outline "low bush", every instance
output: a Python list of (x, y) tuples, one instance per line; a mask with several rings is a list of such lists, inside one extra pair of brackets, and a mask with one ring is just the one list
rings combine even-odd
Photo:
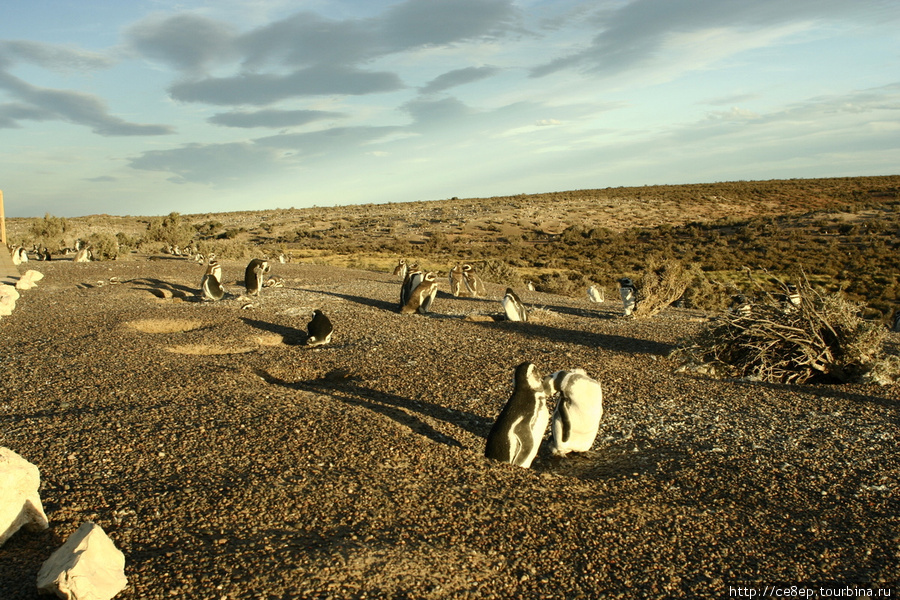
[(706, 327), (693, 342), (678, 351), (683, 364), (713, 374), (775, 383), (800, 384), (811, 382), (831, 383), (864, 382), (890, 383), (896, 381), (900, 372), (900, 358), (886, 351), (887, 329), (880, 324), (862, 320), (860, 304), (848, 301), (841, 294), (820, 294), (808, 288), (803, 288), (799, 306), (786, 304), (771, 294), (765, 294), (760, 302), (751, 304), (747, 310), (725, 313)]

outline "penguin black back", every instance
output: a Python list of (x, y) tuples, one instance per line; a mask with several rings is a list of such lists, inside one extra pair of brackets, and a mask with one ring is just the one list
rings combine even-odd
[(326, 344), (330, 342), (333, 331), (333, 325), (327, 316), (321, 310), (316, 309), (313, 314), (312, 320), (307, 324), (308, 337), (306, 341), (307, 345), (312, 347)]
[(516, 367), (514, 377), (514, 389), (488, 435), (485, 452), (486, 457), (528, 468), (537, 454), (550, 417), (546, 402), (549, 395), (547, 387), (536, 374), (536, 367), (533, 363), (525, 362)]

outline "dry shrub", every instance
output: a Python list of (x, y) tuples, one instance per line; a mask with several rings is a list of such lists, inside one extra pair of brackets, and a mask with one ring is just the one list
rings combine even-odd
[(500, 260), (489, 260), (484, 262), (480, 269), (480, 273), (483, 280), (504, 285), (511, 287), (521, 287), (525, 284), (516, 269), (505, 262)]
[(886, 353), (887, 330), (880, 325), (863, 320), (860, 316), (862, 305), (845, 300), (840, 294), (820, 294), (809, 288), (803, 288), (800, 306), (788, 306), (769, 294), (750, 308), (749, 312), (728, 312), (710, 323), (697, 337), (693, 344), (678, 351), (685, 365), (699, 365), (698, 370), (714, 374), (775, 383), (800, 384), (809, 382), (832, 383), (888, 383), (896, 380), (900, 372), (900, 357)]
[(690, 281), (690, 276), (679, 261), (667, 260), (660, 263), (650, 263), (647, 270), (639, 277), (637, 283), (639, 299), (633, 314), (635, 318), (650, 318), (677, 300), (682, 297)]

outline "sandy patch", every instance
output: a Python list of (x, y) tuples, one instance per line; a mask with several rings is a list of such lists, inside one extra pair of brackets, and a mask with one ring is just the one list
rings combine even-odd
[(171, 333), (191, 331), (202, 327), (202, 322), (198, 320), (186, 319), (142, 319), (123, 323), (127, 326), (143, 333), (157, 334), (162, 333)]

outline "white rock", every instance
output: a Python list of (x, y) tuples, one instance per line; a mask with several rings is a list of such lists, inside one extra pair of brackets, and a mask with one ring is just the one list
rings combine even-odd
[(48, 528), (49, 524), (39, 496), (40, 477), (38, 468), (8, 448), (0, 447), (0, 546), (23, 526), (36, 532)]
[(0, 316), (7, 316), (11, 314), (15, 307), (16, 301), (19, 297), (19, 293), (12, 285), (0, 284)]
[(44, 277), (42, 273), (34, 270), (28, 270), (16, 283), (15, 288), (21, 290), (28, 290), (36, 286), (37, 282), (41, 280)]
[(87, 521), (67, 539), (43, 564), (38, 574), (37, 583), (39, 592), (54, 594), (65, 600), (109, 600), (127, 586), (127, 580), (124, 573), (125, 559), (123, 553), (119, 551), (100, 526)]

